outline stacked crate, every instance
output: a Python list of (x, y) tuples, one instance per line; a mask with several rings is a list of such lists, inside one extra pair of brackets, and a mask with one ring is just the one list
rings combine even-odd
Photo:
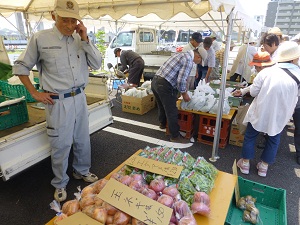
[[(213, 145), (215, 131), (216, 121), (216, 117), (201, 115), (200, 118), (198, 130), (198, 137), (197, 141), (201, 143), (212, 145)], [(222, 119), (220, 132), (219, 147), (221, 148), (225, 148), (228, 142), (230, 131), (231, 120), (227, 119)]]
[[(193, 134), (193, 130), (194, 114), (190, 112), (179, 110), (178, 111), (178, 123), (180, 127), (180, 131), (185, 132), (186, 134), (185, 138), (189, 139), (191, 138)], [(169, 135), (170, 133), (167, 124), (166, 130), (166, 134)]]
[[(0, 87), (2, 91), (2, 95), (7, 96), (14, 98), (21, 98), (19, 97), (25, 96), (26, 102), (34, 102), (36, 101), (31, 95), (24, 85), (22, 84), (17, 84), (13, 85), (8, 83), (8, 81), (6, 81), (0, 80)], [(36, 83), (34, 85), (37, 90), (39, 89), (39, 80), (38, 78), (34, 78), (34, 80)]]

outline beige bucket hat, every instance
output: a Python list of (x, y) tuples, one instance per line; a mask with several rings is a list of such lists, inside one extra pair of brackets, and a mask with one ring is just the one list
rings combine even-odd
[(278, 51), (277, 58), (276, 56), (275, 61), (280, 62), (285, 62), (290, 61), (296, 59), (300, 57), (300, 47), (296, 42), (290, 41), (285, 41), (279, 46)]
[(78, 20), (80, 20), (82, 19), (79, 14), (79, 7), (76, 1), (72, 0), (56, 0), (54, 8), (54, 11), (59, 15), (57, 16), (69, 18), (74, 18)]

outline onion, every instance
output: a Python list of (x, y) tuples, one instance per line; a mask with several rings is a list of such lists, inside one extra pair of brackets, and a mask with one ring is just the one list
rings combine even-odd
[(183, 217), (179, 222), (178, 225), (197, 225), (197, 223), (194, 217), (192, 216), (187, 216)]
[(175, 214), (177, 220), (179, 220), (184, 217), (190, 217), (192, 216), (192, 212), (191, 212), (189, 207), (187, 203), (185, 201), (181, 200), (179, 201), (174, 203), (173, 207)]
[(100, 205), (101, 207), (104, 201), (100, 198), (97, 196), (94, 197), (94, 202), (95, 206), (98, 206), (99, 207)]
[(67, 214), (65, 215), (70, 216), (76, 213), (76, 212), (80, 211), (80, 205), (78, 200), (72, 200), (65, 202), (62, 207), (62, 213)]
[(169, 187), (164, 188), (162, 192), (162, 193), (170, 196), (174, 198), (176, 198), (176, 197), (179, 193), (178, 189), (177, 188), (173, 186), (169, 186)]
[(94, 200), (94, 199), (96, 195), (94, 194), (90, 194), (80, 199), (79, 204), (80, 202), (80, 208), (82, 209), (86, 207), (86, 206), (93, 205), (95, 203)]
[(157, 193), (162, 192), (164, 189), (165, 188), (165, 184), (163, 179), (159, 178), (160, 179), (155, 179), (150, 182), (150, 184), (149, 188), (153, 190)]
[(92, 194), (94, 194), (94, 188), (91, 186), (86, 186), (81, 192), (81, 198), (82, 198), (86, 196)]
[(120, 225), (127, 225), (127, 224), (129, 221), (131, 217), (127, 214), (121, 211), (117, 211), (114, 216), (113, 223), (113, 224)]
[(147, 188), (143, 188), (141, 191), (141, 195), (142, 194), (154, 200), (157, 200), (158, 197), (155, 191), (151, 189)]
[(129, 187), (133, 189), (133, 190), (140, 191), (143, 186), (143, 183), (139, 180), (140, 181), (134, 180), (129, 184)]
[(139, 220), (133, 217), (132, 220), (131, 224), (134, 225), (146, 225), (146, 224)]
[(107, 214), (109, 215), (113, 215), (112, 216), (118, 211), (115, 207), (110, 204), (106, 202), (103, 202), (102, 206), (107, 210)]
[(144, 179), (142, 175), (140, 174), (135, 174), (131, 175), (131, 176), (133, 180), (137, 180), (144, 181)]
[(123, 184), (129, 186), (129, 185), (132, 181), (132, 178), (128, 175), (126, 175), (122, 177), (119, 181)]
[(208, 216), (210, 212), (210, 210), (209, 206), (208, 206), (202, 202), (194, 202), (193, 204), (192, 202), (191, 209), (193, 213), (196, 213), (204, 216)]
[(109, 181), (103, 178), (95, 182), (93, 186), (93, 190), (95, 194), (99, 194), (100, 192), (106, 184), (106, 183)]
[(171, 215), (170, 222), (171, 223), (177, 224), (178, 221), (175, 216), (174, 209)]
[(173, 206), (173, 204), (174, 202), (172, 197), (164, 194), (162, 194), (157, 200), (158, 202), (168, 207), (172, 208)]
[(113, 220), (114, 216), (108, 215), (106, 220), (106, 224), (112, 224), (113, 222)]
[(92, 218), (93, 217), (96, 220), (104, 224), (106, 223), (107, 215), (107, 210), (103, 207), (95, 207), (93, 214)]
[(114, 179), (118, 181), (121, 179), (122, 175), (118, 173), (113, 173), (110, 178)]
[(62, 213), (56, 217), (54, 221), (54, 225), (58, 225), (58, 221), (59, 222), (64, 219), (68, 217), (68, 216), (63, 213)]
[(194, 202), (201, 202), (207, 205), (208, 207), (210, 204), (210, 199), (208, 195), (204, 192), (195, 192), (194, 195)]

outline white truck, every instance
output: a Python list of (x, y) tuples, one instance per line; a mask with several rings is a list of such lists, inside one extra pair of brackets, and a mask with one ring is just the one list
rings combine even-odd
[[(19, 131), (0, 137), (0, 176), (6, 181), (16, 174), (50, 156), (50, 147), (46, 131), (46, 122), (42, 122), (33, 126), (19, 130)], [(113, 120), (110, 103), (108, 97), (108, 91), (106, 83), (106, 76), (96, 76), (89, 76), (89, 83), (86, 88), (85, 91), (88, 98), (90, 97), (95, 100), (88, 106), (89, 112), (89, 132), (91, 134), (106, 126), (112, 124)]]
[(171, 56), (172, 52), (170, 51), (158, 51), (159, 39), (158, 30), (150, 28), (139, 27), (137, 28), (133, 28), (127, 31), (122, 31), (118, 33), (116, 37), (112, 39), (106, 51), (104, 61), (104, 69), (108, 71), (107, 63), (111, 63), (116, 66), (118, 62), (114, 54), (114, 49), (118, 47), (124, 50), (132, 50), (140, 55), (145, 60), (144, 79), (147, 80), (152, 79), (155, 73), (164, 62)]

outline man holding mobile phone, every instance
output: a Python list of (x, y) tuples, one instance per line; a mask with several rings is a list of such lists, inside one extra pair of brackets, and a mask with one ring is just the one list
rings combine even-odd
[[(87, 34), (87, 29), (84, 25), (79, 14), (79, 8), (77, 2), (73, 0), (56, 0), (52, 18), (55, 22), (53, 28), (37, 32), (33, 35), (29, 41), (26, 49), (15, 62), (13, 69), (13, 74), (18, 76), (30, 93), (36, 100), (45, 104), (47, 131), (51, 149), (51, 160), (54, 177), (51, 182), (55, 189), (54, 198), (60, 202), (67, 199), (66, 187), (69, 180), (67, 173), (69, 155), (72, 146), (74, 157), (72, 165), (73, 169), (73, 177), (76, 179), (82, 179), (87, 182), (95, 182), (99, 178), (90, 172), (91, 162), (91, 149), (89, 131), (88, 109), (84, 89), (88, 82), (89, 67), (93, 69), (100, 69), (102, 58), (100, 51), (89, 41)], [(44, 92), (38, 92), (31, 83), (28, 76), (30, 71), (36, 65), (39, 72), (40, 85)]]

